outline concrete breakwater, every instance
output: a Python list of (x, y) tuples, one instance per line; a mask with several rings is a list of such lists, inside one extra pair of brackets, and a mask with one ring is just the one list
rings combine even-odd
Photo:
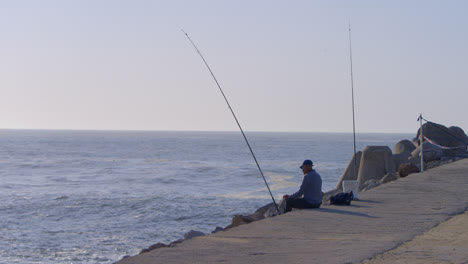
[[(387, 250), (402, 242), (407, 240), (456, 214), (466, 210), (468, 202), (463, 193), (467, 186), (468, 161), (464, 160), (432, 170), (406, 177), (400, 167), (404, 165), (419, 168), (415, 161), (420, 159), (417, 152), (418, 141), (399, 141), (395, 146), (394, 153), (387, 147), (371, 146), (366, 148), (356, 156), (358, 162), (357, 177), (353, 178), (353, 157), (334, 190), (325, 193), (323, 208), (316, 210), (301, 210), (276, 217), (267, 217), (272, 213), (271, 205), (267, 205), (248, 216), (235, 216), (231, 224), (224, 231), (205, 236), (189, 239), (203, 234), (195, 232), (187, 234), (186, 241), (180, 240), (167, 245), (156, 244), (134, 257), (125, 258), (117, 263), (184, 263), (188, 262), (205, 263), (222, 261), (230, 263), (255, 261), (279, 263), (287, 262), (298, 263), (302, 262), (315, 263), (310, 261), (310, 256), (321, 256), (321, 262), (336, 263), (346, 263), (344, 254), (348, 251), (351, 262), (360, 261)], [(341, 191), (341, 180), (358, 180), (361, 200), (355, 202), (349, 207), (328, 206), (328, 200), (331, 195)], [(454, 151), (434, 159), (432, 153), (425, 155), (431, 149), (424, 146), (424, 167), (432, 167), (461, 159), (466, 157), (466, 144), (461, 151)], [(404, 231), (410, 227), (409, 233)], [(327, 251), (330, 255), (324, 255)]]
[[(322, 204), (326, 205), (330, 204), (330, 197), (338, 193), (343, 192), (343, 181), (354, 180), (358, 182), (358, 188), (359, 192), (367, 191), (378, 186), (421, 171), (421, 148), (419, 140), (420, 130), (417, 130), (416, 137), (411, 140), (404, 139), (396, 143), (392, 151), (388, 146), (368, 146), (362, 151), (358, 151), (350, 160), (345, 170), (337, 183), (335, 188), (323, 194)], [(433, 123), (426, 123), (423, 127), (423, 133), (426, 137), (423, 141), (423, 153), (424, 169), (428, 169), (436, 167), (462, 159), (468, 158), (468, 138), (463, 129), (453, 126), (448, 128), (442, 125)], [(247, 216), (237, 215), (233, 217), (231, 225), (225, 228), (230, 228), (255, 221), (270, 217), (276, 214), (276, 208), (272, 202), (258, 209), (252, 214)]]
[(181, 263), (360, 263), (397, 247), (403, 243), (411, 240), (456, 215), (463, 213), (468, 207), (468, 200), (466, 193), (468, 186), (468, 158), (393, 181), (361, 193), (359, 201), (355, 201), (349, 206), (341, 206), (325, 205), (318, 209), (299, 210), (232, 228), (228, 230), (187, 240), (172, 247), (164, 247), (121, 260), (118, 264)]

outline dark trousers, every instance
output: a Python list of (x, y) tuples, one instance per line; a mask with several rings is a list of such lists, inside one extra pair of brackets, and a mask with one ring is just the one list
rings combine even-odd
[(305, 199), (301, 198), (288, 198), (286, 201), (286, 208), (285, 212), (289, 212), (293, 209), (292, 208), (304, 209), (309, 208), (319, 208), (321, 204), (322, 203), (316, 204), (312, 204), (308, 203)]

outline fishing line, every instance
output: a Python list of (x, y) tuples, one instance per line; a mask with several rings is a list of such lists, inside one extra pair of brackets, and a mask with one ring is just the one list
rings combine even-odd
[(356, 144), (355, 125), (355, 116), (354, 97), (354, 90), (353, 71), (352, 51), (351, 38), (351, 31), (350, 20), (349, 22), (349, 43), (350, 63), (350, 75), (351, 81), (352, 101), (352, 107), (353, 127), (353, 133), (354, 153), (354, 178), (358, 179), (357, 178), (357, 169)]
[(269, 192), (275, 206), (278, 212), (280, 215), (280, 211), (278, 205), (275, 200), (269, 187), (262, 170), (250, 145), (246, 136), (233, 110), (229, 102), (218, 81), (206, 60), (198, 48), (189, 36), (183, 29), (182, 31), (193, 46), (203, 61), (205, 65), (209, 71), (226, 102), (243, 136), (252, 156), (262, 177), (267, 188)]

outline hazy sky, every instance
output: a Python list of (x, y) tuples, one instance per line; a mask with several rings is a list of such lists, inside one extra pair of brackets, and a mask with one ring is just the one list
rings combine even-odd
[(181, 30), (187, 31), (198, 46), (213, 69), (245, 131), (301, 131), (352, 132), (352, 124), (348, 29), (348, 20), (351, 20), (353, 48), (356, 128), (358, 132), (417, 132), (419, 112), (428, 119), (448, 126), (457, 125), (468, 131), (467, 104), (468, 86), (468, 1), (220, 1), (139, 1), (93, 0), (21, 1), (0, 1), (0, 128), (155, 130), (237, 130), (237, 126), (209, 73)]

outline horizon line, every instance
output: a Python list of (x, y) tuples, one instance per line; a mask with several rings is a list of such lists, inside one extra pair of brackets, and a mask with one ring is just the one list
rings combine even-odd
[[(186, 130), (176, 129), (172, 130), (168, 129), (159, 129), (161, 130), (153, 129), (97, 129), (65, 128), (0, 128), (0, 130), (20, 130), (27, 131), (25, 130), (38, 131), (82, 131), (113, 132), (236, 132), (240, 133), (240, 130)], [(354, 133), (351, 131), (280, 131), (282, 130), (276, 131), (248, 130), (245, 130), (245, 132), (254, 133), (337, 133), (335, 134), (344, 133)], [(375, 132), (361, 131), (357, 131), (356, 134), (414, 134), (414, 132)]]

